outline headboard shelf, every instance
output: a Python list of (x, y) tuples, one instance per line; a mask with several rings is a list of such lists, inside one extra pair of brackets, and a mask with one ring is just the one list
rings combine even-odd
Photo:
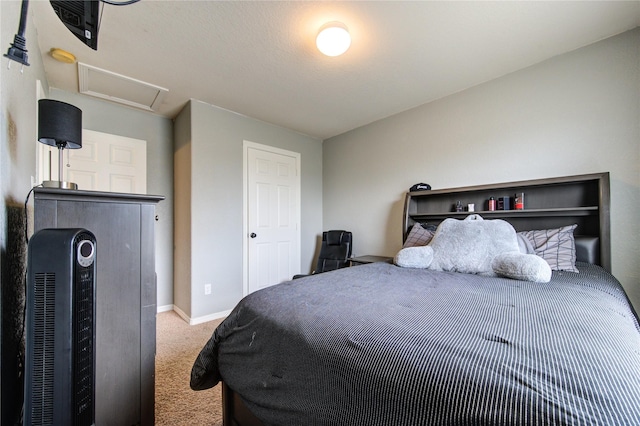
[(448, 217), (463, 218), (471, 214), (478, 214), (484, 217), (493, 218), (520, 217), (555, 216), (587, 216), (598, 215), (599, 206), (589, 206), (587, 207), (565, 208), (535, 209), (517, 210), (507, 210), (491, 211), (485, 210), (470, 212), (467, 211), (461, 212), (420, 213), (412, 214), (411, 217), (415, 220), (439, 219), (443, 220)]
[[(470, 214), (478, 214), (488, 219), (504, 219), (511, 223), (517, 231), (537, 229), (545, 229), (577, 224), (576, 235), (598, 237), (600, 245), (600, 265), (611, 271), (610, 246), (610, 211), (609, 172), (599, 173), (496, 184), (481, 185), (456, 188), (408, 192), (405, 199), (405, 209), (403, 219), (403, 242), (410, 228), (417, 222), (437, 225), (443, 220), (450, 217), (462, 219)], [(517, 193), (524, 193), (524, 210), (488, 210), (488, 198), (513, 197)], [(465, 209), (470, 204), (474, 204), (475, 211), (455, 212), (455, 204), (459, 201)]]

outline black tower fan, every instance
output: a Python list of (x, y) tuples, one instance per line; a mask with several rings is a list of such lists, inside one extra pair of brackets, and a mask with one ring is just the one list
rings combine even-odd
[(92, 233), (84, 229), (42, 229), (30, 239), (28, 247), (26, 335), (25, 396), (24, 425), (59, 425), (90, 426), (95, 424), (95, 341), (96, 239)]

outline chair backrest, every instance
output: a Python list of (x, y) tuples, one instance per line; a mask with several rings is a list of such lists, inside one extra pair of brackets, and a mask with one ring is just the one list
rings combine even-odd
[(349, 266), (349, 259), (352, 253), (352, 232), (341, 230), (331, 230), (323, 232), (322, 243), (315, 272), (319, 273), (337, 269)]

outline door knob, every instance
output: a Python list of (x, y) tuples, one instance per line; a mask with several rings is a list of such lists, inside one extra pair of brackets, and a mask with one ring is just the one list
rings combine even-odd
[(250, 236), (252, 238), (256, 238), (257, 236), (257, 234), (253, 233), (251, 233)]

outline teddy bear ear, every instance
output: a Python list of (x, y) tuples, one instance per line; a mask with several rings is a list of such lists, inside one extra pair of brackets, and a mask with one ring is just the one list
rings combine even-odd
[(484, 220), (483, 217), (477, 214), (473, 214), (468, 216), (463, 220), (468, 221), (480, 221)]
[(417, 246), (413, 247), (409, 247), (401, 249), (394, 258), (394, 264), (401, 267), (410, 268), (418, 268), (425, 269), (429, 267), (432, 262), (434, 253), (432, 247), (428, 246)]

